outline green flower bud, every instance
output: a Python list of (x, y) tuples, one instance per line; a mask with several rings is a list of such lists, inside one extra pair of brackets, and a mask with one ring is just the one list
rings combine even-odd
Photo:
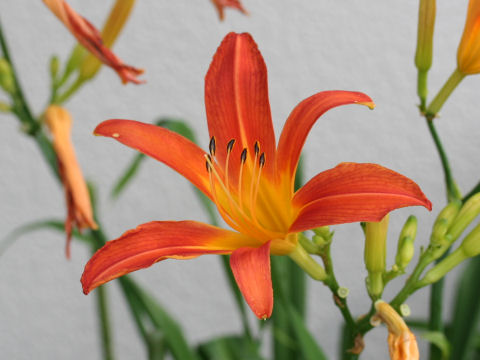
[(10, 105), (6, 103), (2, 102), (0, 102), (0, 112), (6, 113), (7, 112), (11, 112), (11, 110), (12, 110)]
[(10, 64), (8, 62), (5, 58), (0, 58), (0, 87), (1, 87), (7, 92), (11, 94), (15, 93), (15, 82)]
[(417, 47), (415, 57), (415, 64), (419, 71), (428, 71), (432, 63), (432, 59), (433, 37), (435, 20), (436, 10), (436, 0), (420, 0), (419, 7), (418, 29), (417, 36)]
[(463, 206), (451, 225), (448, 230), (448, 235), (452, 237), (452, 242), (456, 240), (468, 226), (480, 213), (480, 193), (477, 193), (470, 198)]
[(416, 217), (412, 215), (407, 220), (401, 231), (398, 243), (396, 259), (395, 259), (398, 269), (402, 271), (407, 267), (413, 257), (414, 253), (414, 242), (416, 237), (417, 229), (417, 221)]
[(330, 231), (328, 226), (324, 226), (322, 227), (321, 227), (313, 229), (313, 231), (315, 234), (324, 238), (327, 239), (331, 238), (332, 234)]
[(431, 66), (432, 62), (433, 37), (436, 11), (436, 0), (420, 0), (419, 7), (418, 29), (417, 36), (417, 45), (415, 57), (415, 64), (418, 70), (417, 92), (421, 100), (421, 108), (424, 109), (427, 97), (427, 73)]
[(434, 224), (430, 241), (432, 245), (440, 246), (446, 244), (445, 236), (449, 228), (453, 222), (455, 218), (459, 212), (461, 207), (461, 201), (453, 201), (446, 206), (439, 214)]
[(50, 74), (52, 79), (54, 79), (57, 77), (60, 66), (60, 62), (58, 57), (56, 56), (52, 56), (50, 60)]
[(465, 238), (460, 246), (466, 256), (471, 257), (475, 256), (480, 254), (480, 224), (478, 224)]
[(375, 298), (380, 296), (383, 291), (383, 276), (386, 266), (386, 245), (389, 217), (388, 213), (380, 222), (367, 222), (365, 226), (365, 248), (364, 259), (367, 271), (368, 271), (367, 285), (367, 289), (371, 297)]

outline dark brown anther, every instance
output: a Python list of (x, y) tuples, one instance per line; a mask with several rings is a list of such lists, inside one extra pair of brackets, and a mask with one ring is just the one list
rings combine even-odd
[(257, 140), (254, 145), (254, 152), (256, 156), (258, 155), (260, 150), (259, 143)]
[(230, 153), (231, 152), (233, 148), (235, 143), (235, 139), (231, 139), (227, 144), (227, 153)]
[(212, 136), (209, 143), (209, 148), (210, 154), (211, 156), (215, 156), (216, 150), (216, 143), (215, 138), (216, 137)]
[(206, 161), (206, 168), (207, 172), (211, 173), (209, 172), (211, 172), (211, 167), (208, 161)]
[(211, 172), (212, 168), (211, 163), (212, 165), (212, 157), (210, 155), (206, 154), (206, 168), (208, 172)]
[(241, 162), (243, 165), (246, 161), (247, 155), (247, 148), (244, 148), (241, 153), (240, 160), (241, 158)]
[(265, 153), (263, 153), (260, 155), (259, 162), (259, 166), (262, 167), (265, 165)]

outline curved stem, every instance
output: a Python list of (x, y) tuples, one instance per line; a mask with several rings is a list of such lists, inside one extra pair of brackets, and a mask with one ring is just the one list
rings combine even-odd
[(353, 360), (358, 358), (358, 354), (347, 351), (355, 348), (355, 340), (359, 333), (357, 324), (352, 315), (345, 297), (339, 297), (338, 292), (340, 287), (334, 273), (333, 264), (330, 253), (330, 244), (328, 244), (319, 255), (320, 255), (323, 261), (327, 278), (323, 281), (325, 285), (329, 287), (333, 295), (334, 303), (340, 311), (345, 321), (346, 330), (344, 330), (343, 349), (342, 359), (346, 359)]
[(439, 155), (444, 173), (446, 186), (447, 190), (447, 200), (448, 202), (459, 199), (459, 195), (454, 181), (450, 166), (449, 161), (439, 136), (433, 123), (433, 118), (426, 117), (428, 128), (429, 130)]

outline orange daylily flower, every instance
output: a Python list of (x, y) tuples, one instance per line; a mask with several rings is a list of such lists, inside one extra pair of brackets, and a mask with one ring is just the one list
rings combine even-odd
[(140, 69), (124, 64), (122, 60), (115, 55), (103, 42), (100, 32), (87, 20), (81, 16), (66, 3), (65, 0), (42, 0), (47, 6), (68, 29), (75, 37), (81, 45), (82, 45), (91, 53), (98, 58), (101, 62), (115, 70), (120, 77), (123, 83), (131, 82), (138, 84), (143, 82), (136, 77), (140, 75), (145, 71)]
[(470, 0), (466, 20), (464, 31), (462, 37), (457, 53), (457, 58), (458, 70), (464, 75), (480, 73), (480, 0)]
[(118, 239), (110, 241), (93, 256), (87, 264), (81, 280), (85, 293), (108, 281), (130, 272), (147, 267), (166, 258), (187, 259), (206, 254), (231, 254), (230, 263), (235, 278), (247, 302), (258, 318), (270, 317), (273, 306), (273, 295), (270, 270), (270, 254), (280, 255), (293, 254), (299, 249), (296, 233), (321, 226), (358, 221), (379, 221), (391, 210), (405, 206), (422, 205), (430, 209), (432, 205), (414, 182), (398, 173), (375, 164), (343, 163), (334, 168), (318, 174), (299, 190), (294, 193), (294, 179), (302, 147), (311, 128), (322, 114), (333, 107), (348, 104), (361, 104), (373, 107), (371, 99), (363, 93), (344, 91), (329, 91), (317, 93), (298, 104), (287, 120), (277, 147), (271, 117), (268, 95), (266, 65), (250, 34), (229, 33), (219, 47), (205, 79), (205, 97), (208, 126), (211, 137), (208, 154), (189, 140), (164, 128), (129, 120), (107, 120), (96, 127), (94, 134), (113, 138), (170, 166), (190, 181), (215, 203), (220, 214), (233, 231), (193, 221), (157, 221), (146, 223), (126, 232)]
[(403, 319), (389, 304), (379, 299), (375, 304), (377, 312), (373, 319), (374, 321), (379, 320), (386, 324), (389, 332), (388, 339), (389, 351), (391, 360), (419, 360), (419, 351), (415, 335), (411, 332)]
[(230, 7), (236, 9), (245, 14), (247, 14), (247, 12), (243, 7), (240, 1), (241, 0), (211, 0), (216, 8), (219, 16), (220, 20), (224, 20), (224, 8), (226, 7)]
[(66, 251), (67, 257), (70, 257), (70, 243), (72, 231), (74, 226), (79, 230), (86, 228), (96, 229), (97, 225), (94, 220), (89, 193), (79, 165), (76, 158), (70, 135), (71, 133), (72, 119), (68, 111), (61, 107), (54, 105), (50, 105), (45, 112), (45, 121), (52, 135), (53, 141), (53, 146), (58, 160), (59, 172), (64, 186), (67, 208), (67, 217), (65, 223), (65, 229), (67, 236)]

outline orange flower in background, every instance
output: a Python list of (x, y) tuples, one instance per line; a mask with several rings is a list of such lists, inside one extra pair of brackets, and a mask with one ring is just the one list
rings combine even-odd
[(68, 111), (58, 106), (52, 105), (47, 108), (45, 115), (45, 121), (53, 137), (53, 146), (58, 160), (59, 172), (64, 186), (67, 208), (67, 217), (65, 223), (65, 230), (67, 235), (66, 254), (70, 258), (70, 243), (73, 226), (80, 230), (87, 228), (96, 229), (98, 225), (94, 222), (89, 193), (79, 165), (76, 158), (70, 134), (71, 134), (72, 119)]
[(322, 114), (333, 107), (349, 104), (360, 104), (374, 107), (371, 99), (363, 93), (344, 91), (329, 91), (317, 93), (298, 104), (289, 116), (276, 146), (268, 96), (267, 71), (262, 57), (250, 35), (229, 33), (219, 47), (205, 79), (205, 97), (208, 126), (211, 137), (208, 154), (189, 140), (164, 128), (129, 120), (107, 120), (96, 127), (94, 134), (113, 138), (166, 164), (185, 177), (215, 203), (220, 214), (233, 231), (193, 221), (155, 221), (140, 225), (107, 244), (95, 253), (86, 266), (81, 280), (85, 293), (110, 280), (168, 258), (189, 259), (205, 254), (231, 254), (230, 263), (235, 278), (247, 302), (257, 317), (264, 319), (272, 315), (273, 295), (270, 270), (270, 254), (288, 255), (297, 260), (304, 250), (298, 243), (297, 233), (320, 226), (361, 221), (379, 221), (390, 211), (404, 206), (419, 205), (431, 208), (430, 202), (414, 182), (398, 173), (375, 164), (343, 163), (334, 168), (318, 174), (299, 190), (294, 193), (294, 179), (300, 155), (310, 129)]
[(480, 73), (480, 0), (470, 0), (464, 30), (457, 54), (457, 62), (459, 71), (464, 75)]
[(211, 0), (216, 8), (219, 16), (220, 20), (224, 20), (224, 8), (226, 7), (230, 7), (238, 10), (244, 14), (247, 14), (247, 12), (243, 7), (240, 1), (241, 0)]
[(47, 6), (64, 24), (75, 37), (81, 45), (83, 45), (86, 49), (100, 60), (104, 64), (114, 69), (121, 78), (123, 83), (132, 82), (138, 84), (143, 83), (136, 77), (143, 73), (143, 70), (125, 64), (105, 45), (99, 32), (91, 23), (76, 12), (63, 0), (42, 0)]
[(402, 317), (387, 303), (379, 299), (375, 304), (377, 312), (372, 319), (374, 320), (380, 320), (386, 324), (389, 332), (388, 339), (389, 351), (391, 360), (419, 360), (419, 351), (415, 336), (409, 329)]

